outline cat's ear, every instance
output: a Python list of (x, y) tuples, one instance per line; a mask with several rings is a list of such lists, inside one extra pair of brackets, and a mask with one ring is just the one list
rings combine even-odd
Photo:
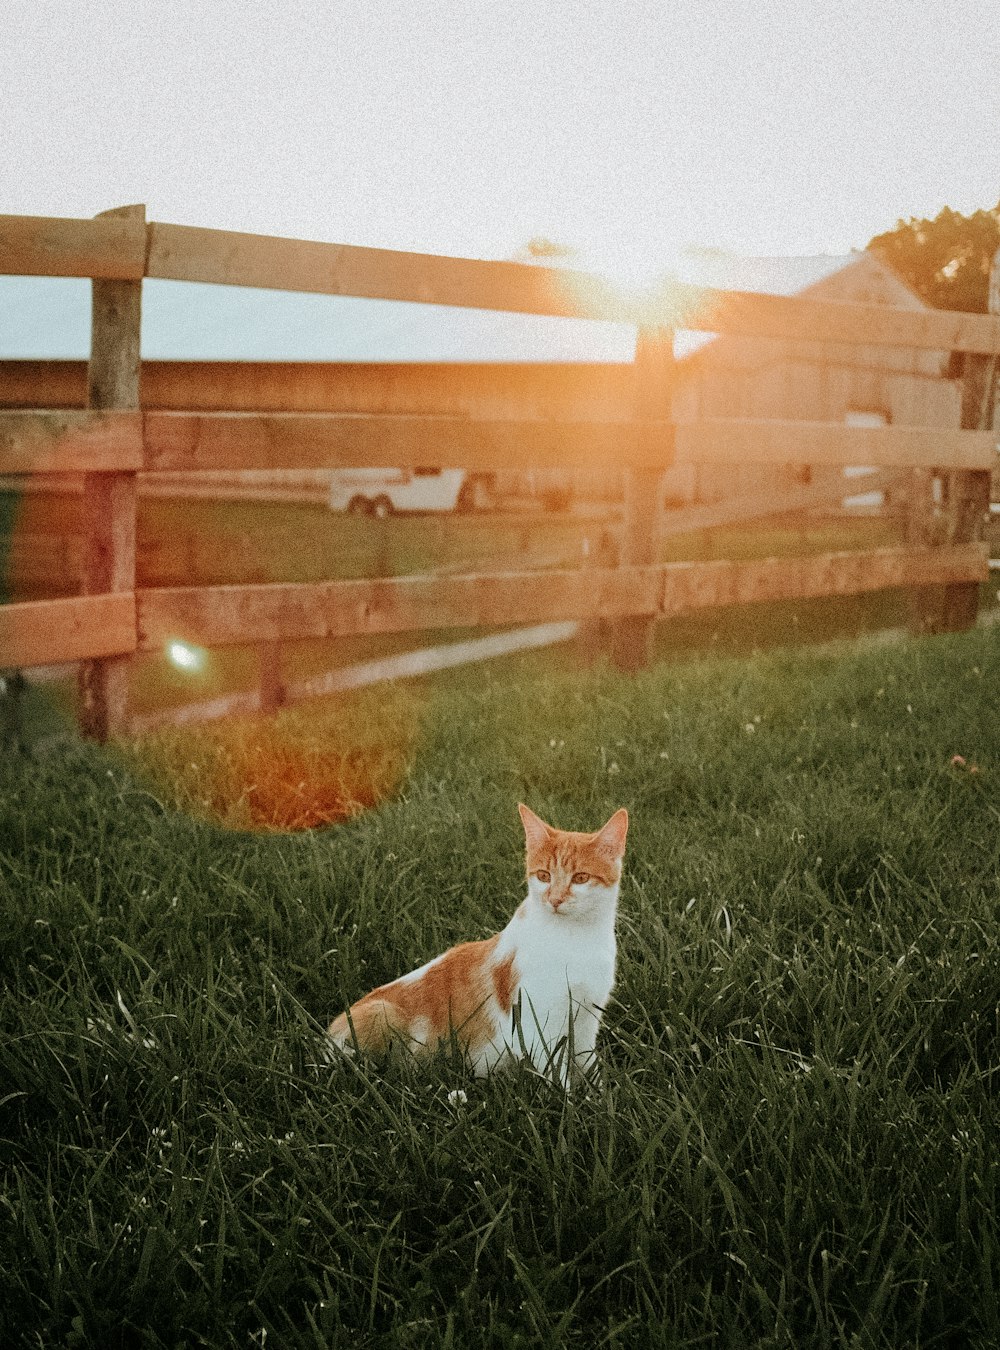
[(623, 808), (619, 808), (609, 820), (594, 837), (594, 843), (603, 855), (617, 861), (623, 857), (628, 826), (628, 812)]
[(522, 803), (518, 803), (518, 809), (524, 828), (528, 848), (539, 848), (545, 845), (549, 839), (550, 829), (543, 820)]

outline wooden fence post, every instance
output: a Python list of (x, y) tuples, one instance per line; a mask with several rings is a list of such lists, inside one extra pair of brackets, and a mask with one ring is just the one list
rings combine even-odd
[[(989, 514), (991, 495), (991, 472), (987, 470), (953, 472), (950, 476), (948, 543), (974, 542), (980, 540)], [(997, 354), (966, 353), (963, 365), (961, 428), (976, 430), (988, 430), (994, 427), (997, 392)], [(980, 589), (978, 582), (948, 585), (944, 589), (942, 624), (943, 631), (961, 631), (975, 625)], [(1000, 314), (1000, 248), (993, 257), (989, 283), (988, 313)]]
[[(644, 566), (657, 562), (662, 506), (662, 483), (664, 469), (673, 459), (672, 399), (674, 358), (672, 328), (639, 329), (634, 366), (636, 410), (640, 448), (659, 454), (663, 463), (655, 468), (636, 467), (626, 472), (625, 479), (621, 563), (626, 566)], [(645, 667), (650, 661), (653, 615), (635, 614), (616, 621), (612, 637), (612, 660), (621, 671), (633, 673)], [(667, 429), (650, 425), (656, 421), (671, 423)]]
[[(927, 468), (914, 468), (909, 471), (909, 484), (905, 508), (905, 543), (915, 548), (926, 548), (941, 543), (934, 498), (935, 471)], [(925, 585), (909, 588), (906, 599), (909, 630), (916, 634), (935, 632), (940, 625), (943, 592), (941, 585)]]
[[(612, 648), (614, 626), (612, 621), (597, 616), (580, 621), (577, 638), (577, 648), (581, 661), (588, 666), (601, 656), (605, 656)], [(602, 529), (595, 544), (591, 544), (589, 537), (584, 541), (585, 547), (582, 562), (582, 568), (617, 568), (620, 564), (620, 550), (610, 529)], [(521, 551), (527, 553), (526, 548)]]
[[(85, 473), (82, 506), (83, 554), (81, 579), (83, 595), (134, 592), (136, 581), (136, 473), (117, 472)], [(88, 379), (88, 407), (92, 409), (137, 409), (140, 405), (140, 361), (141, 281), (93, 280), (92, 285), (92, 329)], [(83, 734), (101, 741), (124, 729), (127, 718), (129, 657), (114, 657), (81, 662), (79, 677), (79, 716)], [(145, 207), (137, 204), (105, 212), (101, 216), (123, 216), (145, 222)]]
[(286, 692), (282, 676), (281, 659), (281, 645), (279, 641), (268, 640), (257, 644), (259, 675), (259, 710), (265, 714), (273, 714), (284, 704)]

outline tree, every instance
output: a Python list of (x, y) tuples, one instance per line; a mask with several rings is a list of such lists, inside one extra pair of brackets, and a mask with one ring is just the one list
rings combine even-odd
[(911, 218), (898, 221), (894, 229), (875, 236), (867, 245), (931, 306), (971, 312), (987, 312), (989, 269), (1000, 244), (1000, 207), (999, 203), (991, 210), (980, 210), (966, 216), (945, 206), (934, 219)]

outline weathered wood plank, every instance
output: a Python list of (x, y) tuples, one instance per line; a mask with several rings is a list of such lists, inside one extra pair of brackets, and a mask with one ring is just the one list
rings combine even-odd
[[(141, 378), (141, 282), (114, 280), (93, 280), (92, 287), (91, 350), (87, 378), (87, 406), (92, 409), (139, 409)], [(142, 212), (143, 208), (123, 208), (127, 213)]]
[(988, 575), (986, 546), (972, 544), (934, 549), (893, 549), (745, 562), (679, 563), (644, 567), (408, 577), (322, 583), (156, 589), (138, 593), (139, 650), (156, 650), (176, 636), (207, 646), (462, 627), (643, 614), (670, 615), (715, 605), (854, 593), (900, 586), (983, 579)]
[(986, 546), (967, 545), (962, 547), (915, 549), (899, 548), (788, 558), (774, 558), (745, 562), (677, 563), (666, 567), (662, 614), (679, 614), (706, 607), (855, 594), (871, 591), (958, 580), (982, 580), (989, 574)]
[(150, 225), (150, 247), (146, 276), (202, 282), (553, 315), (578, 314), (578, 305), (573, 299), (574, 285), (608, 292), (604, 302), (612, 304), (611, 292), (586, 274), (507, 261), (477, 260), (156, 223)]
[(632, 364), (577, 363), (391, 362), (296, 363), (286, 362), (219, 362), (203, 363), (145, 362), (143, 368), (143, 407), (154, 409), (432, 414), (490, 418), (566, 417), (614, 422), (631, 417)]
[(676, 432), (676, 461), (698, 463), (739, 463), (862, 464), (885, 467), (926, 466), (971, 469), (990, 469), (997, 460), (996, 436), (993, 432), (896, 426), (876, 427), (846, 426), (842, 424), (773, 420), (709, 419), (677, 425)]
[[(403, 466), (422, 463), (468, 467), (562, 465), (580, 469), (609, 462), (661, 469), (670, 463), (669, 423), (653, 424), (650, 442), (638, 446), (630, 422), (471, 418), (432, 414), (268, 413), (210, 413), (46, 410), (0, 412), (0, 473), (104, 471), (140, 469), (171, 471), (316, 468), (364, 465)], [(997, 460), (997, 432), (896, 426), (871, 428), (819, 423), (715, 419), (676, 426), (676, 460), (689, 463), (756, 463), (869, 464), (886, 467), (922, 467), (990, 470)]]
[(136, 510), (135, 474), (122, 473), (86, 474), (81, 509), (81, 586), (84, 594), (99, 594), (135, 590)]
[(134, 595), (127, 593), (37, 601), (0, 606), (0, 667), (19, 668), (115, 656), (133, 652), (137, 645)]
[(617, 320), (645, 326), (671, 326), (738, 335), (989, 353), (1000, 351), (1000, 317), (944, 311), (915, 311), (702, 288), (671, 281), (655, 294), (635, 298), (601, 275), (509, 262), (447, 257), (155, 223), (146, 225), (108, 215), (91, 220), (0, 215), (0, 271), (17, 274), (81, 276), (128, 280), (146, 276), (532, 313)]
[(843, 500), (858, 494), (897, 488), (907, 481), (903, 475), (876, 471), (859, 478), (846, 479), (786, 490), (778, 494), (772, 492), (729, 498), (703, 505), (681, 507), (665, 513), (661, 529), (661, 537), (684, 535), (698, 531), (711, 530), (772, 517), (789, 515), (822, 508), (833, 510), (840, 506)]
[(623, 321), (647, 327), (681, 327), (721, 333), (932, 349), (994, 352), (1000, 350), (1000, 322), (992, 316), (930, 310), (915, 311), (702, 288), (670, 281), (656, 294), (635, 297), (602, 276), (567, 269), (410, 253), (159, 224), (150, 225), (151, 242), (147, 276), (531, 313)]
[(763, 337), (856, 344), (871, 347), (910, 347), (924, 350), (988, 352), (1000, 351), (1000, 317), (944, 310), (905, 310), (879, 305), (867, 305), (704, 288), (676, 283), (664, 289), (662, 301), (675, 327), (738, 336)]
[(280, 642), (260, 642), (258, 646), (259, 687), (258, 698), (259, 711), (266, 714), (274, 713), (285, 701), (285, 688), (282, 672), (282, 651)]
[(657, 611), (661, 582), (657, 568), (578, 572), (567, 571), (420, 576), (308, 584), (154, 589), (141, 594), (140, 617), (143, 650), (157, 649), (172, 636), (182, 635), (205, 645), (307, 637), (328, 637), (410, 631), (423, 628), (447, 628), (541, 622), (556, 614), (563, 618), (618, 615), (637, 603), (647, 612)]
[[(210, 469), (312, 468), (367, 465), (404, 466), (418, 464), (466, 467), (528, 467), (549, 464), (583, 469), (609, 463), (662, 470), (671, 463), (673, 442), (668, 422), (647, 422), (645, 435), (637, 439), (632, 422), (468, 418), (417, 414), (207, 413), (150, 412), (145, 414), (146, 469), (162, 471), (191, 471)], [(868, 464), (893, 467), (917, 465), (956, 468), (990, 468), (996, 460), (996, 438), (992, 432), (902, 427), (850, 427), (837, 423), (713, 419), (676, 426), (676, 460), (697, 463), (759, 463)]]
[(0, 412), (0, 473), (65, 472), (135, 470), (142, 468), (142, 414), (137, 411), (45, 411)]
[(144, 219), (108, 216), (84, 219), (0, 215), (0, 274), (81, 277), (105, 279), (140, 280), (145, 272), (146, 230)]
[(631, 445), (627, 423), (575, 421), (493, 420), (421, 415), (205, 413), (149, 412), (145, 414), (146, 469), (156, 471), (191, 471), (202, 469), (328, 468), (364, 465), (409, 466), (424, 464), (464, 467), (529, 467), (548, 463), (577, 468), (636, 458), (640, 449)]

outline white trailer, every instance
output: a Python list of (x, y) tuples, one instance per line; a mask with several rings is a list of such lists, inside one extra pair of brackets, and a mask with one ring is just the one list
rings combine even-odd
[(415, 512), (449, 512), (487, 509), (493, 505), (492, 475), (486, 474), (471, 474), (460, 468), (416, 467), (411, 469), (393, 468), (360, 468), (335, 470), (331, 477), (328, 503), (332, 510), (384, 518), (396, 513)]

